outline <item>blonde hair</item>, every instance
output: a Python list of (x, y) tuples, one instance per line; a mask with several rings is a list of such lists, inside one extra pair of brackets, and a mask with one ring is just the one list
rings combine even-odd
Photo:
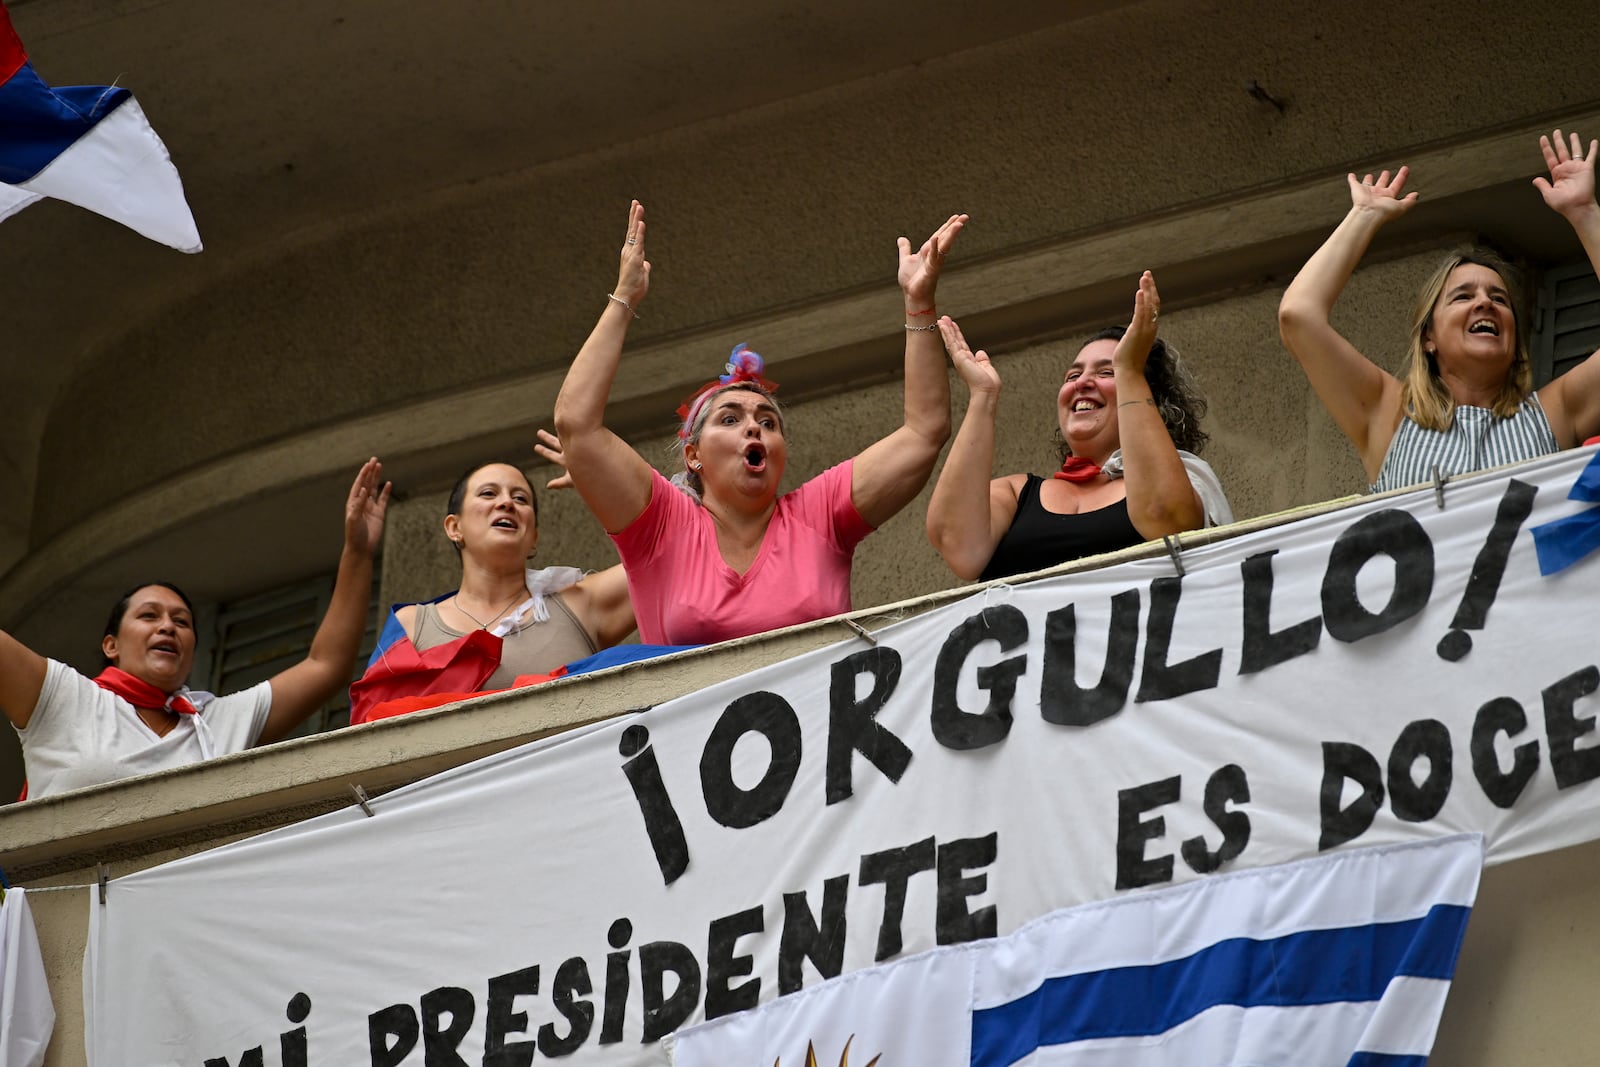
[(1532, 372), (1518, 279), (1510, 264), (1488, 250), (1476, 248), (1450, 254), (1423, 285), (1414, 312), (1407, 363), (1401, 378), (1401, 410), (1414, 422), (1427, 430), (1444, 431), (1452, 426), (1456, 403), (1439, 374), (1436, 357), (1425, 349), (1424, 335), (1431, 327), (1434, 308), (1444, 291), (1451, 273), (1462, 265), (1478, 265), (1497, 272), (1510, 295), (1516, 343), (1511, 367), (1491, 409), (1497, 419), (1514, 416), (1532, 389)]

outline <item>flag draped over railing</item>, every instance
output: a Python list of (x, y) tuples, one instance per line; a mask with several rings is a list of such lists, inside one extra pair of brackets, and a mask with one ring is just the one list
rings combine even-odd
[(1027, 924), (1008, 936), (907, 957), (675, 1035), (674, 1067), (722, 1067), (737, 1064), (910, 1064), (926, 1067), (1176, 1067), (1191, 1064), (1317, 1067), (1421, 1067), (1431, 1050), (1480, 878), (1483, 846), (1479, 835), (1459, 835), (1425, 843), (1355, 850), (1058, 911)]

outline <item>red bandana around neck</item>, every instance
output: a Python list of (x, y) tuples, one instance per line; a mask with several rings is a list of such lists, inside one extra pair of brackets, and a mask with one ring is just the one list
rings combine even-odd
[(158, 688), (114, 666), (107, 666), (93, 680), (97, 685), (121, 697), (137, 709), (162, 709), (190, 715), (197, 714), (197, 710), (187, 698), (177, 694), (169, 695)]
[(1076, 456), (1070, 456), (1063, 462), (1061, 470), (1053, 474), (1053, 478), (1076, 483), (1083, 483), (1094, 479), (1102, 473), (1102, 468), (1091, 460)]

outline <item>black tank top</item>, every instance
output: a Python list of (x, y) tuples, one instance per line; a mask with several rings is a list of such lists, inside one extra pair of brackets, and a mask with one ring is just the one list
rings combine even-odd
[(1134, 527), (1128, 515), (1126, 499), (1093, 511), (1073, 514), (1058, 514), (1047, 511), (1039, 500), (1043, 478), (1030, 473), (1019, 495), (1016, 514), (979, 579), (988, 580), (1035, 571), (1068, 561), (1141, 543), (1145, 540)]

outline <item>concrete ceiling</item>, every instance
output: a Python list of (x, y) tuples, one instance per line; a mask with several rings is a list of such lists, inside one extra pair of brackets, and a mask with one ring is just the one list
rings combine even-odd
[(492, 0), (274, 0), (9, 0), (13, 21), (39, 73), (53, 85), (118, 83), (134, 90), (179, 166), (206, 248), (199, 256), (183, 256), (70, 205), (43, 201), (5, 223), (0, 325), (0, 574), (26, 550), (38, 444), (50, 403), (74, 371), (160, 307), (295, 247), (403, 210), (407, 202), (449, 188), (596, 151), (672, 128), (853, 80), (1120, 6), (1121, 0), (1035, 0), (999, 5), (932, 0), (910, 7), (892, 0), (786, 0), (761, 4), (707, 0), (658, 5), (616, 0), (563, 4)]
[[(69, 484), (35, 485), (41, 433), (62, 386), (163, 310), (279, 269), (293, 254), (410, 214), (418, 203), (492, 179), (594, 158), (620, 144), (647, 144), (667, 131), (886, 73), (1113, 10), (1117, 24), (1145, 16), (1130, 0), (1025, 0), (1004, 6), (930, 0), (913, 7), (887, 0), (781, 0), (757, 5), (711, 0), (652, 5), (606, 0), (564, 6), (503, 0), (273, 0), (9, 0), (8, 7), (39, 72), (52, 84), (119, 82), (135, 91), (180, 168), (207, 250), (186, 257), (80, 209), (46, 200), (4, 223), (0, 315), (0, 577), (28, 551), (35, 496), (84, 491)], [(37, 648), (70, 648), (73, 634), (91, 636), (106, 596), (135, 574), (176, 573), (201, 597), (235, 589), (243, 559), (257, 588), (305, 576), (337, 553), (337, 526), (320, 520), (348, 483), (340, 475), (283, 486), (249, 506), (178, 523), (157, 542), (129, 544), (111, 557), (71, 564), (78, 588), (53, 591), (52, 611), (26, 621)], [(1426, 204), (1390, 237), (1394, 244), (1469, 228), (1551, 259), (1576, 254), (1571, 232), (1541, 208), (1522, 180)], [(1306, 233), (1264, 249), (1248, 267), (1196, 262), (1192, 270), (1269, 280), (1303, 260), (1323, 231), (1310, 215)], [(515, 454), (510, 440), (462, 440), (462, 455)], [(1219, 95), (1261, 111), (1236, 80), (1212, 74)], [(413, 487), (438, 473), (391, 464), (391, 473)], [(80, 431), (109, 453), (118, 448), (90, 423)], [(153, 435), (182, 412), (152, 412)], [(1328, 83), (1308, 73), (1305, 96)], [(434, 456), (447, 471), (466, 460)]]

